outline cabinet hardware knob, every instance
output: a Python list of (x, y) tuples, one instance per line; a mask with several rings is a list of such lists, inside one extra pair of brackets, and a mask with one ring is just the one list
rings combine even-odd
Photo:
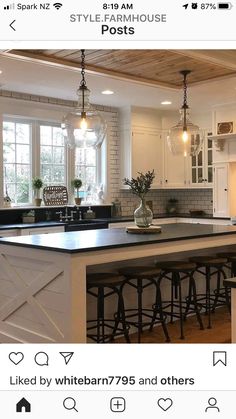
[(165, 182), (167, 183), (168, 181), (166, 178)]
[(224, 191), (227, 191), (227, 188), (225, 188)]

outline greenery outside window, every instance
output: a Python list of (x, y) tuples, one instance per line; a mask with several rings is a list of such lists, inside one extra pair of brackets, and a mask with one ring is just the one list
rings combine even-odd
[(42, 178), (44, 185), (50, 186), (51, 185), (66, 185), (66, 151), (64, 143), (64, 139), (62, 133), (61, 127), (56, 125), (46, 124), (40, 124), (40, 177)]
[(16, 204), (25, 204), (30, 202), (32, 193), (31, 186), (32, 174), (31, 155), (32, 133), (31, 121), (16, 121), (8, 119), (10, 120), (4, 120), (3, 125), (3, 152), (4, 174), (4, 195), (6, 195), (6, 191), (10, 197), (12, 202)]
[(98, 182), (97, 167), (98, 152), (92, 148), (75, 148), (75, 177), (82, 179), (82, 186), (80, 190), (80, 196), (84, 198), (89, 201), (96, 199), (97, 187)]

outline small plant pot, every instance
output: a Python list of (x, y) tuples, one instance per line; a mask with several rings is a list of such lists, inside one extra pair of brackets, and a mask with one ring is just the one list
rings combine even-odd
[(75, 199), (75, 204), (77, 205), (81, 205), (82, 198), (78, 197), (73, 198)]
[(41, 206), (42, 199), (40, 198), (36, 198), (34, 199), (35, 205), (35, 206), (39, 206), (37, 207)]

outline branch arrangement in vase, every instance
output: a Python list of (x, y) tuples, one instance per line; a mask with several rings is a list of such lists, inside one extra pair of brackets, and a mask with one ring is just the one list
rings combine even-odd
[(124, 178), (123, 181), (124, 185), (125, 185), (129, 186), (132, 193), (142, 198), (145, 196), (150, 189), (155, 177), (154, 169), (144, 174), (142, 172), (138, 172), (138, 174), (137, 178), (130, 178), (132, 179)]

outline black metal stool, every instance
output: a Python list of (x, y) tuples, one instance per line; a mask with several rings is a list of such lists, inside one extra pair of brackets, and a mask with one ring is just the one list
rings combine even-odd
[[(211, 256), (200, 256), (192, 257), (188, 260), (197, 264), (196, 272), (198, 272), (205, 276), (206, 282), (206, 289), (205, 294), (197, 294), (197, 301), (200, 302), (205, 309), (205, 313), (208, 314), (208, 328), (212, 328), (211, 319), (211, 312), (214, 312), (215, 308), (223, 305), (220, 299), (220, 288), (221, 276), (226, 279), (224, 268), (228, 259), (219, 257), (213, 255)], [(213, 294), (211, 291), (211, 277), (217, 273), (217, 280), (216, 289)]]
[[(167, 327), (165, 321), (165, 316), (163, 315), (162, 308), (161, 297), (158, 279), (160, 274), (160, 270), (155, 267), (136, 266), (134, 267), (132, 266), (119, 269), (119, 273), (123, 275), (126, 279), (123, 286), (129, 285), (137, 290), (137, 307), (125, 310), (125, 314), (127, 323), (137, 328), (138, 332), (138, 343), (142, 342), (141, 341), (141, 334), (144, 327), (149, 326), (152, 330), (154, 324), (161, 323), (166, 340), (166, 342), (170, 342)], [(157, 302), (156, 307), (157, 305), (155, 320), (153, 314), (153, 309), (143, 308), (143, 292), (145, 288), (153, 286), (155, 290), (155, 301)]]
[[(106, 272), (87, 275), (87, 293), (97, 299), (97, 318), (92, 320), (87, 320), (87, 337), (88, 337), (97, 343), (105, 343), (113, 341), (114, 337), (121, 336), (123, 335), (128, 343), (130, 343), (129, 336), (129, 327), (125, 319), (125, 315), (124, 302), (122, 293), (122, 289), (124, 281), (124, 278), (117, 273), (113, 273)], [(114, 315), (114, 319), (109, 319), (105, 318), (105, 299), (113, 295), (117, 295), (118, 300), (117, 311)], [(95, 329), (95, 332), (91, 333), (89, 332)], [(105, 292), (106, 288), (108, 292)]]
[[(219, 252), (221, 253), (217, 253), (217, 257), (221, 257), (228, 260), (227, 261), (226, 267), (230, 268), (231, 272), (231, 277), (235, 277), (236, 275), (236, 252)], [(228, 265), (230, 266), (227, 266)]]
[[(170, 322), (173, 323), (173, 319), (176, 318), (180, 320), (180, 339), (184, 339), (184, 328), (183, 324), (185, 319), (187, 315), (191, 313), (195, 313), (201, 330), (204, 329), (196, 296), (196, 286), (194, 276), (194, 272), (196, 268), (196, 264), (184, 261), (167, 261), (163, 262), (159, 262), (155, 265), (162, 271), (159, 281), (161, 283), (164, 278), (165, 278), (171, 281), (171, 301), (163, 301), (163, 312), (169, 316), (170, 316)], [(189, 283), (188, 282), (189, 289), (187, 302), (182, 296), (182, 283), (184, 279), (188, 279)], [(191, 305), (194, 308), (190, 309)]]
[[(229, 269), (230, 271), (230, 277), (235, 277), (236, 275), (236, 252), (234, 252), (228, 251), (230, 252), (225, 252), (217, 253), (217, 256), (220, 257), (227, 259), (227, 264), (226, 262), (225, 268)], [(223, 304), (222, 305), (226, 302), (228, 302), (228, 307), (230, 314), (231, 312), (231, 288), (229, 287), (221, 287), (219, 291), (220, 297), (219, 297)]]

